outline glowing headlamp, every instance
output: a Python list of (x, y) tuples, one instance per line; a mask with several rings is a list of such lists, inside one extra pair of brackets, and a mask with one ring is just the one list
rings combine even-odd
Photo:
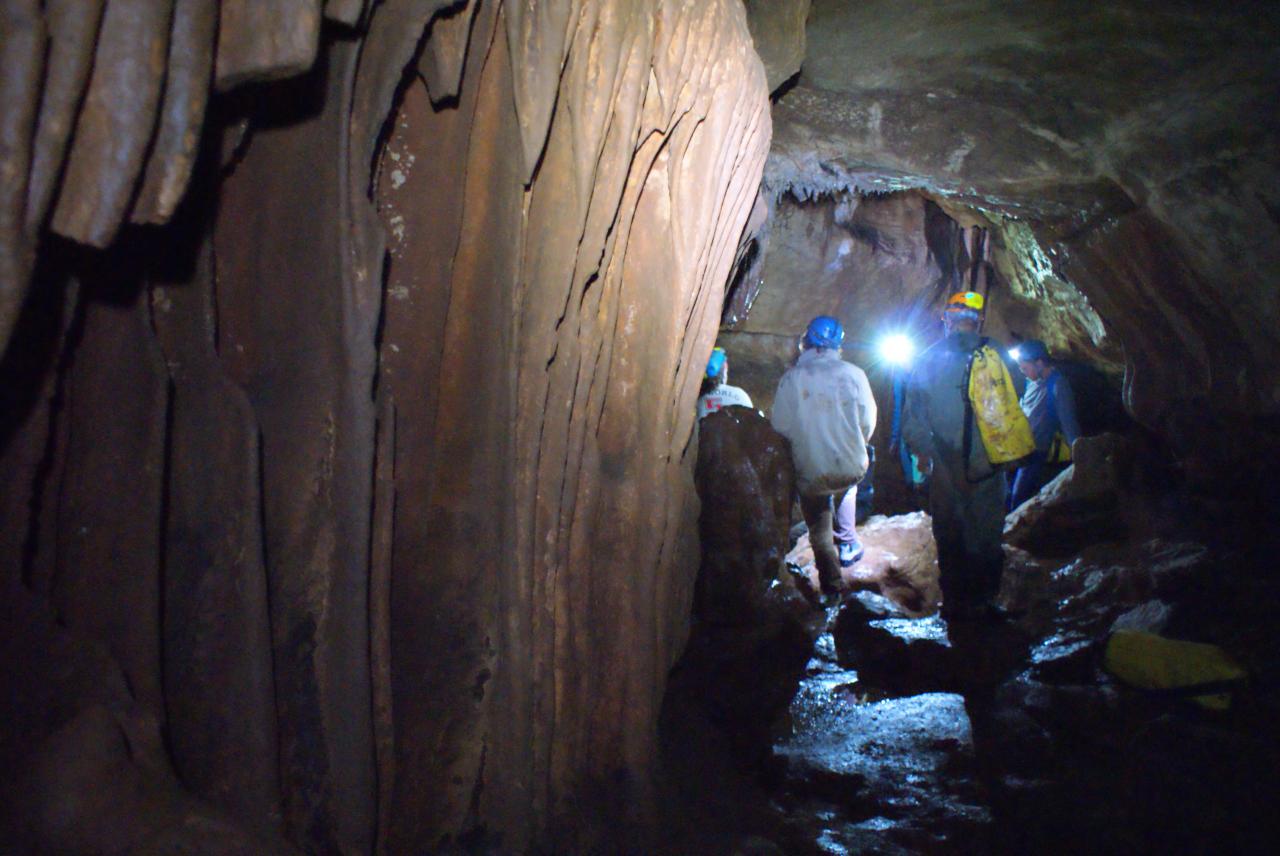
[(886, 362), (898, 366), (904, 366), (909, 364), (914, 355), (915, 349), (914, 343), (908, 336), (899, 333), (889, 335), (880, 340), (878, 347), (879, 354)]
[(1009, 349), (1008, 352), (1009, 356), (1015, 361), (1019, 361), (1021, 358), (1020, 348), (1016, 346)]

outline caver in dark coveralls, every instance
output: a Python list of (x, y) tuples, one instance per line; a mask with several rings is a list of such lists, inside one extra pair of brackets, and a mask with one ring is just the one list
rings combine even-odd
[(1003, 566), (1002, 538), (1005, 513), (1005, 478), (991, 468), (976, 425), (971, 425), (972, 439), (967, 475), (962, 453), (966, 407), (966, 369), (970, 354), (979, 346), (980, 335), (970, 332), (954, 332), (922, 353), (908, 381), (902, 428), (904, 440), (916, 454), (933, 458), (933, 470), (929, 480), (929, 511), (937, 547), (945, 615), (983, 604), (997, 594)]

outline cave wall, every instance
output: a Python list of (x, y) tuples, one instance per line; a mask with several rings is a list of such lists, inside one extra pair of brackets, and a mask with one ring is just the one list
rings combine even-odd
[[(754, 200), (768, 117), (758, 90), (733, 90), (734, 75), (752, 71), (744, 41), (723, 68), (707, 68), (702, 91), (682, 91), (675, 70), (654, 57), (681, 57), (706, 34), (742, 32), (724, 7), (658, 6), (655, 19), (624, 6), (591, 10), (575, 30), (583, 46), (570, 50), (545, 152), (528, 187), (523, 163), (505, 156), (521, 119), (513, 109), (508, 34), (481, 9), (472, 23), (473, 43), (493, 47), (468, 54), (457, 111), (438, 111), (431, 77), (409, 81), (380, 170), (378, 198), (391, 238), (380, 396), (395, 417), (391, 661), (396, 737), (393, 840), (407, 846), (468, 825), (475, 810), (527, 824), (532, 810), (572, 826), (574, 813), (608, 811), (642, 793), (651, 737), (666, 671), (683, 644), (696, 511), (689, 474), (692, 414), (686, 405), (699, 379), (738, 235), (697, 225), (730, 215), (739, 230)], [(617, 43), (626, 48), (601, 69), (584, 59)], [(459, 172), (443, 154), (452, 144), (466, 167)]]
[[(6, 3), (4, 46), (6, 111), (0, 293), (6, 326), (4, 467), (3, 578), (9, 590), (39, 593), (74, 637), (104, 646), (123, 673), (129, 702), (169, 734), (167, 759), (184, 787), (232, 822), (314, 852), (425, 852), (453, 846), (589, 848), (645, 822), (657, 713), (668, 670), (684, 643), (697, 558), (692, 405), (743, 226), (755, 202), (771, 129), (764, 72), (737, 2), (558, 2), (539, 4), (362, 3), (108, 0), (87, 10), (66, 4)], [(85, 703), (76, 695), (6, 748), (22, 768)], [(38, 193), (32, 152), (48, 150), (64, 177)], [(161, 230), (123, 226), (127, 221), (172, 223)], [(17, 205), (30, 189), (45, 206)]]

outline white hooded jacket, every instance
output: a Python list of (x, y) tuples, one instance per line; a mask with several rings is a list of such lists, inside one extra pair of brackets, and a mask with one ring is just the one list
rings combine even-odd
[(869, 466), (867, 443), (874, 432), (877, 410), (867, 377), (863, 370), (843, 360), (837, 350), (809, 349), (802, 353), (796, 363), (781, 377), (772, 408), (771, 422), (775, 430), (790, 440), (800, 494), (807, 496), (838, 493), (862, 480)]

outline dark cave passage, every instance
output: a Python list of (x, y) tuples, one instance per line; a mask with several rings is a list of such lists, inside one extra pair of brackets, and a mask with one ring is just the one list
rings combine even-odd
[[(1263, 852), (1280, 758), (1275, 507), (1280, 503), (1280, 118), (1280, 17), (1275, 9), (1122, 2), (1082, 10), (1049, 0), (912, 5), (836, 0), (0, 0), (0, 770), (0, 853), (373, 854)], [(1081, 435), (1039, 494), (1001, 520), (999, 588), (979, 616), (945, 602), (951, 541), (934, 537), (940, 458), (901, 438), (915, 371), (951, 331), (940, 319), (954, 293), (981, 297), (981, 327), (1018, 396), (1033, 382), (1010, 349), (1038, 341), (1074, 396)], [(776, 393), (811, 319), (824, 315), (843, 330), (841, 359), (861, 369), (879, 414), (856, 502), (816, 511), (790, 441), (775, 429)], [(713, 347), (748, 407), (699, 412)], [(862, 557), (823, 577), (853, 543), (810, 541), (805, 515), (836, 531), (856, 517)], [(1209, 693), (1169, 689), (1205, 661), (1239, 670)], [(1143, 686), (1114, 651), (1119, 638), (1166, 669)]]

